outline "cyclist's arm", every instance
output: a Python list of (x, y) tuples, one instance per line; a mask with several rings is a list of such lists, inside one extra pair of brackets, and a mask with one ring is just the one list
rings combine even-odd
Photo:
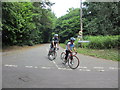
[(53, 47), (55, 46), (54, 41), (52, 41)]
[(73, 50), (76, 52), (77, 52), (76, 48), (74, 46)]
[(59, 41), (57, 44), (57, 47), (59, 47)]

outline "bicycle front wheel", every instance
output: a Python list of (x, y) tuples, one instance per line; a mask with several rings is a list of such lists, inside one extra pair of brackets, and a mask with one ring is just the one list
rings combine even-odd
[(65, 52), (62, 52), (60, 57), (62, 61), (65, 61), (65, 56), (66, 56)]
[(49, 60), (53, 60), (57, 57), (57, 53), (55, 52), (51, 52), (48, 56)]
[(79, 65), (80, 62), (77, 56), (73, 56), (72, 60), (71, 58), (68, 58), (68, 64), (71, 69), (76, 69)]

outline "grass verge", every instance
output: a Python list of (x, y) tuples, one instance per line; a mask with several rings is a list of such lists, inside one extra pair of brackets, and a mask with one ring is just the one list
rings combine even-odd
[[(120, 58), (118, 56), (118, 50), (114, 49), (95, 49), (81, 48), (77, 48), (78, 53), (82, 54), (96, 57), (105, 59), (110, 60), (116, 61), (120, 61)], [(61, 47), (64, 48), (66, 47), (65, 44), (60, 44)]]

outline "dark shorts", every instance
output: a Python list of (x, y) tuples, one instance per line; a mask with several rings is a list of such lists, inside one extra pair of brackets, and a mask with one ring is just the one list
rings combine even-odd
[[(51, 48), (53, 48), (53, 44), (51, 42)], [(56, 47), (57, 42), (54, 42), (54, 43)]]
[(67, 60), (69, 53), (72, 53), (68, 50), (66, 50), (66, 54), (65, 59)]

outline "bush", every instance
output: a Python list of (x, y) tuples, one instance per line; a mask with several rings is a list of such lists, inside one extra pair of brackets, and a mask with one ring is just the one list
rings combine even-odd
[(84, 40), (88, 40), (91, 42), (87, 43), (83, 43), (82, 46), (87, 48), (98, 49), (107, 49), (114, 48), (118, 48), (118, 45), (120, 45), (120, 35), (116, 35), (118, 36), (86, 36), (85, 35)]

